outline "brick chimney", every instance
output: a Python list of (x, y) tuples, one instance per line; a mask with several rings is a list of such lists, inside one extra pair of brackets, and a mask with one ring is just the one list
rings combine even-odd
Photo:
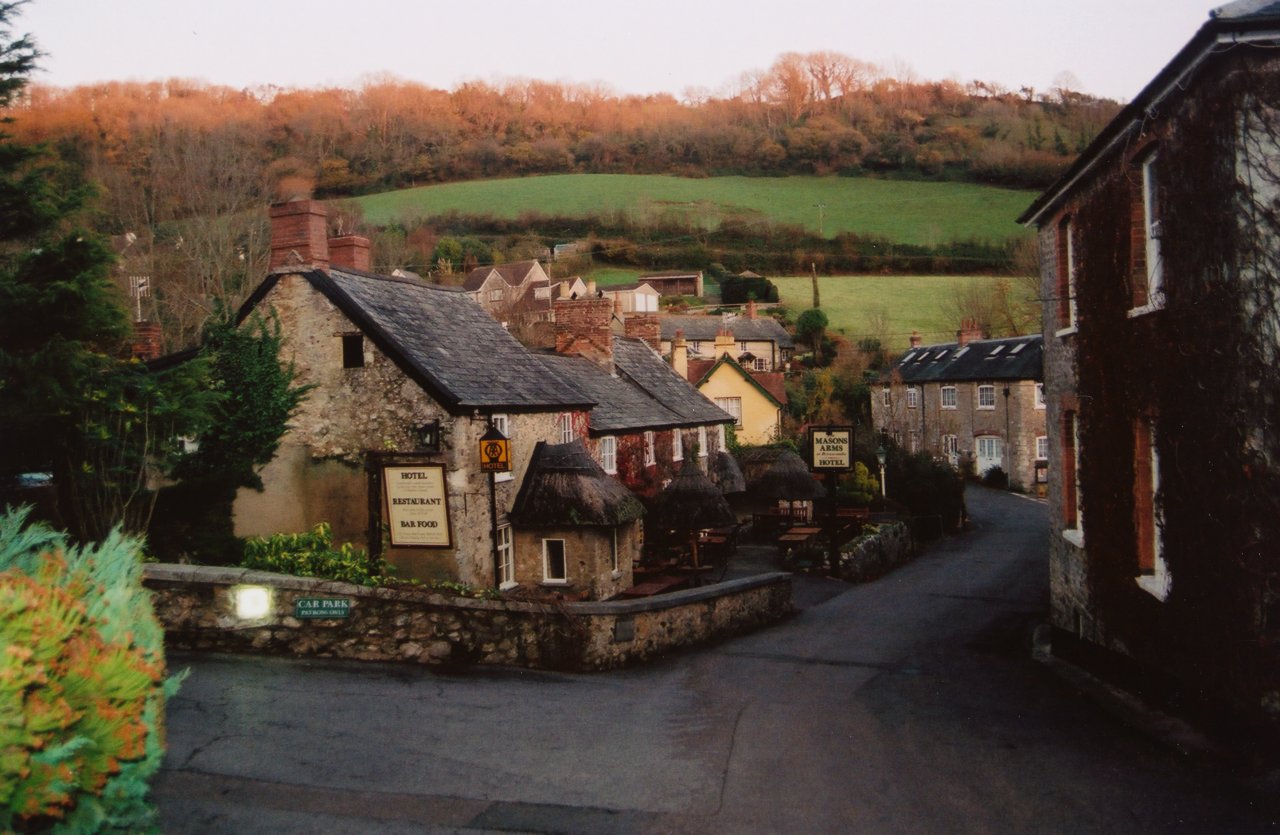
[(558, 354), (575, 354), (589, 358), (609, 370), (613, 371), (612, 330), (613, 302), (607, 298), (598, 298), (593, 295), (584, 299), (558, 299), (553, 302), (553, 312), (555, 323), (555, 348)]
[(757, 319), (757, 307), (754, 299), (750, 299), (746, 302), (745, 312), (746, 319), (753, 320)]
[(157, 323), (140, 321), (133, 324), (134, 332), (133, 339), (131, 343), (131, 357), (146, 362), (159, 358), (162, 354), (161, 326)]
[(922, 338), (918, 331), (913, 330), (913, 331), (910, 337), (910, 347), (914, 349), (920, 347), (922, 343)]
[(957, 342), (959, 347), (963, 347), (973, 341), (981, 340), (984, 335), (982, 330), (978, 323), (977, 319), (971, 318), (967, 318), (961, 321), (961, 328), (957, 332)]
[(672, 343), (672, 348), (671, 361), (673, 369), (681, 378), (688, 379), (688, 347), (683, 330), (677, 330)]
[(660, 351), (660, 321), (655, 315), (633, 314), (624, 319), (624, 332), (626, 336), (638, 338), (642, 340), (656, 351)]
[(311, 266), (327, 270), (330, 262), (327, 235), (327, 210), (322, 202), (310, 200), (296, 200), (272, 205), (269, 211), (271, 222), (271, 246), (270, 269), (292, 266)]
[(354, 235), (348, 235), (329, 239), (328, 247), (331, 263), (334, 266), (366, 272), (371, 272), (371, 241), (366, 237)]

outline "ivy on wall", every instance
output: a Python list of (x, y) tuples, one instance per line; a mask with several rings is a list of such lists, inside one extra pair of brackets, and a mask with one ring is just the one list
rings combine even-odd
[[(1143, 238), (1132, 235), (1134, 200), (1141, 200), (1141, 166), (1121, 165), (1083, 197), (1076, 220), (1079, 269), (1078, 394), (1082, 418), (1081, 469), (1090, 588), (1110, 639), (1215, 698), (1255, 712), (1269, 692), (1280, 690), (1280, 609), (1270, 602), (1280, 589), (1280, 363), (1280, 72), (1272, 64), (1248, 67), (1246, 51), (1196, 82), (1198, 93), (1180, 102), (1129, 153), (1141, 158), (1149, 141), (1157, 151), (1164, 309), (1134, 317), (1130, 261)], [(1162, 556), (1173, 580), (1170, 595), (1164, 603), (1140, 590), (1134, 492), (1134, 424), (1144, 417), (1153, 418), (1159, 459)]]

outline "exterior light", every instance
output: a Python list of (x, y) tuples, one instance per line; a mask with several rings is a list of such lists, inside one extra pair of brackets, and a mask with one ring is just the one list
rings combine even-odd
[(243, 620), (258, 620), (267, 616), (272, 610), (272, 596), (270, 588), (259, 586), (240, 586), (232, 589), (232, 594), (236, 616)]
[(440, 444), (440, 420), (434, 420), (421, 425), (417, 429), (417, 437), (420, 448), (424, 451), (434, 453), (439, 452)]

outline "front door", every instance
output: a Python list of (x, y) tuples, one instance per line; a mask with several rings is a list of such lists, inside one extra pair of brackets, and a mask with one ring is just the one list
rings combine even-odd
[(984, 474), (993, 467), (1003, 467), (1002, 448), (1002, 442), (1000, 438), (992, 436), (986, 436), (976, 438), (976, 469), (979, 476)]

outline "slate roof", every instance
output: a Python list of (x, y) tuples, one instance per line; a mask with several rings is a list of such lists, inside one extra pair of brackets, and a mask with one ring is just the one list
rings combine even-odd
[(1231, 40), (1244, 36), (1280, 42), (1280, 3), (1275, 0), (1239, 0), (1212, 10), (1208, 20), (1170, 61), (1100, 132), (1069, 168), (1017, 218), (1017, 222), (1025, 225), (1041, 223), (1049, 212), (1081, 184), (1094, 166), (1125, 146), (1126, 136), (1147, 129), (1149, 117), (1167, 97), (1186, 94), (1195, 85), (1191, 72), (1221, 54), (1228, 54), (1235, 50), (1219, 46), (1219, 37)]
[[(457, 412), (466, 409), (528, 411), (590, 407), (592, 400), (553, 371), (538, 355), (531, 353), (468, 296), (413, 279), (381, 276), (333, 267), (329, 272), (309, 270), (302, 276), (336, 306), (414, 381), (445, 407)], [(280, 274), (273, 274), (256, 290), (239, 313), (242, 320), (278, 280)]]
[(538, 262), (533, 260), (483, 267), (479, 267), (469, 272), (462, 286), (469, 291), (474, 291), (480, 289), (491, 274), (496, 272), (509, 286), (516, 287), (523, 283)]
[(640, 339), (615, 336), (613, 344), (615, 365), (620, 376), (624, 376), (672, 411), (680, 415), (688, 425), (730, 423), (734, 420), (732, 416), (716, 406), (671, 368), (656, 352)]
[(1001, 339), (972, 341), (962, 348), (956, 343), (932, 345), (911, 349), (899, 359), (894, 368), (906, 383), (948, 382), (992, 380), (1043, 380), (1043, 338), (1038, 335)]
[(613, 341), (616, 375), (610, 373), (592, 360), (572, 355), (551, 354), (543, 357), (560, 376), (568, 380), (595, 404), (589, 415), (590, 434), (594, 436), (731, 422), (733, 418), (714, 405), (674, 372), (659, 356), (640, 340), (615, 336)]
[[(682, 330), (687, 340), (713, 341), (724, 323), (720, 316), (680, 315), (659, 316), (661, 339), (665, 341), (674, 340), (677, 330)], [(751, 319), (744, 316), (738, 316), (728, 321), (727, 325), (736, 341), (772, 341), (782, 348), (794, 348), (793, 338), (776, 320), (770, 317)]]

